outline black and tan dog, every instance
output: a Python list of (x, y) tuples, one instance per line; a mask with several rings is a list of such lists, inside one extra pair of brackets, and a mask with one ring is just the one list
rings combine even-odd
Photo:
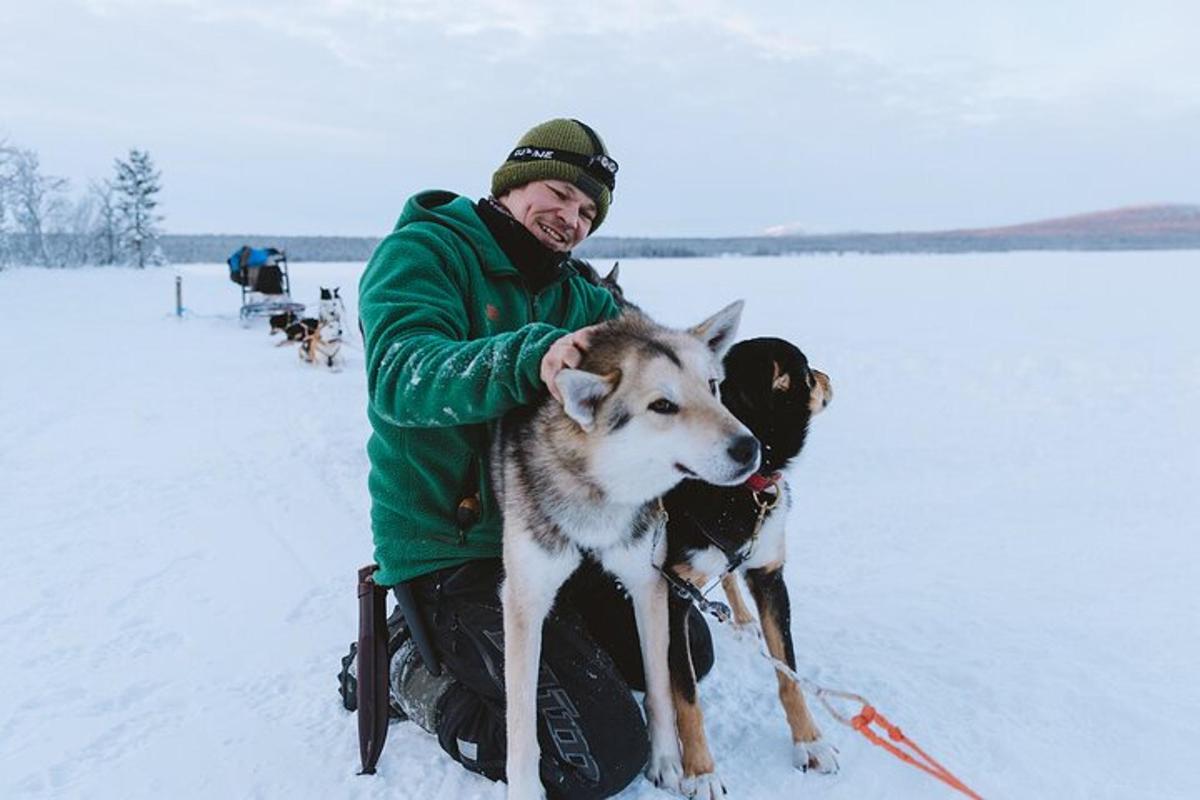
[(282, 346), (294, 342), (302, 342), (309, 336), (316, 332), (320, 324), (319, 320), (315, 318), (301, 318), (291, 311), (269, 316), (269, 336), (282, 332), (286, 338), (277, 345)]
[[(789, 486), (780, 473), (802, 451), (811, 417), (829, 404), (832, 394), (828, 376), (810, 367), (802, 351), (780, 338), (758, 338), (735, 344), (724, 358), (725, 377), (719, 387), (723, 404), (756, 436), (762, 447), (762, 467), (742, 486), (727, 487), (687, 479), (663, 498), (669, 515), (665, 569), (680, 595), (721, 577), (737, 624), (748, 625), (754, 621), (737, 587), (736, 574), (743, 575), (755, 600), (769, 653), (795, 670), (795, 655), (790, 630), (790, 602), (782, 571), (785, 557), (785, 519), (792, 503)], [(708, 800), (726, 795), (707, 744), (686, 637), (687, 630), (679, 603), (671, 604), (671, 679), (685, 776), (682, 787), (687, 795)], [(833, 748), (823, 740), (798, 687), (780, 673), (778, 691), (792, 735), (796, 768), (826, 773), (838, 769)]]

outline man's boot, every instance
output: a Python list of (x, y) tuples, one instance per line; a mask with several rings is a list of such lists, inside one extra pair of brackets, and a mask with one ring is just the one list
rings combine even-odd
[(439, 718), (439, 703), (455, 680), (445, 669), (437, 677), (427, 669), (418, 651), (415, 640), (408, 636), (400, 645), (391, 662), (389, 682), (390, 696), (400, 713), (426, 731), (435, 735)]

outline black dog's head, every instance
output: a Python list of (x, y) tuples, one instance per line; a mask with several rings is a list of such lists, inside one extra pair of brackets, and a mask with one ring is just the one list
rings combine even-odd
[(282, 331), (295, 322), (297, 318), (293, 312), (286, 311), (282, 313), (269, 316), (270, 333), (273, 334), (277, 332)]
[(720, 387), (722, 402), (758, 439), (762, 447), (762, 473), (781, 470), (799, 453), (804, 444), (811, 417), (825, 408), (833, 397), (828, 376), (810, 367), (807, 358), (797, 347), (782, 339), (765, 337), (737, 342), (724, 357), (725, 378)]

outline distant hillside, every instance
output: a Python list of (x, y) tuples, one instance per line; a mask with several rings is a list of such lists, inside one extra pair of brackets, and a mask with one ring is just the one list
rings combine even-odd
[[(1153, 205), (1117, 209), (1000, 227), (923, 232), (858, 233), (811, 235), (784, 235), (712, 238), (689, 237), (639, 238), (601, 237), (587, 240), (577, 251), (580, 256), (597, 259), (612, 258), (701, 257), (723, 255), (765, 256), (810, 253), (958, 253), (978, 251), (1200, 249), (1200, 205)], [(222, 261), (243, 244), (278, 247), (288, 252), (291, 261), (367, 261), (378, 242), (378, 238), (346, 237), (241, 235), (166, 235), (161, 242), (168, 260), (177, 263)]]
[(752, 255), (778, 255), (804, 253), (948, 253), (1030, 250), (1101, 250), (1200, 249), (1200, 205), (1156, 205), (1118, 209), (1003, 227), (922, 232), (852, 233), (812, 235), (781, 235), (716, 239), (694, 238), (646, 239), (596, 238), (580, 247), (580, 255), (597, 258), (709, 256), (723, 254)]
[(1152, 238), (1194, 235), (1200, 232), (1200, 206), (1175, 204), (1129, 207), (995, 228), (970, 229), (953, 232), (962, 235), (971, 235), (983, 238), (1023, 236), (1096, 237), (1126, 236)]

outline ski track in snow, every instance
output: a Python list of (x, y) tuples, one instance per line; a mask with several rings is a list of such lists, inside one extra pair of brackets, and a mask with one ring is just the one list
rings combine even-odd
[[(1200, 469), (1199, 255), (1182, 252), (627, 261), (621, 269), (629, 296), (667, 323), (690, 325), (738, 296), (748, 300), (742, 335), (782, 335), (797, 342), (834, 383), (835, 401), (813, 424), (808, 447), (792, 473), (796, 496), (787, 569), (800, 671), (821, 683), (860, 693), (987, 798), (1195, 798), (1200, 787), (1191, 759), (1200, 718), (1197, 567)], [(238, 292), (221, 264), (162, 269), (10, 270), (0, 273), (0, 315), (13, 333), (0, 386), (0, 587), (0, 798), (152, 798), (396, 797), (501, 800), (504, 787), (466, 773), (412, 724), (393, 725), (377, 777), (358, 777), (356, 725), (335, 698), (337, 663), (356, 631), (355, 569), (370, 559), (362, 345), (352, 324), (341, 373), (308, 366), (266, 334), (265, 320), (245, 329), (237, 319)], [(771, 670), (746, 642), (716, 631), (717, 667), (700, 691), (718, 771), (734, 798), (950, 798), (958, 795), (857, 738), (814, 706), (814, 716), (841, 753), (838, 776), (798, 774)], [(316, 309), (317, 286), (341, 286), (351, 320), (360, 265), (294, 264), (294, 296)], [(620, 798), (646, 800), (666, 795), (639, 779)], [(185, 319), (172, 315), (175, 274), (184, 276)]]

